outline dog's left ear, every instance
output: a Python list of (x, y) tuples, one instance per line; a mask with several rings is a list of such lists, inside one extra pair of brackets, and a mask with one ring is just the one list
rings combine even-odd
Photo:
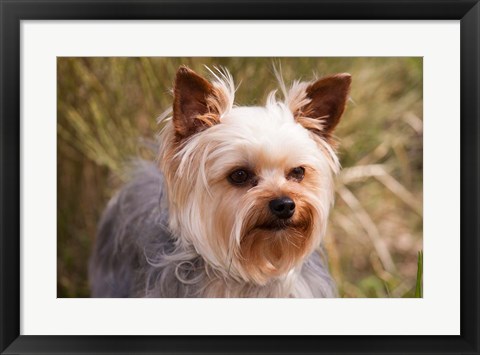
[(347, 73), (343, 73), (322, 78), (308, 85), (305, 92), (308, 103), (296, 108), (293, 113), (296, 120), (306, 128), (311, 130), (318, 134), (323, 136), (328, 139), (330, 138), (344, 111), (349, 95), (351, 80), (351, 75)]
[(174, 91), (173, 114), (173, 121), (176, 139), (181, 141), (214, 125), (219, 123), (219, 114), (216, 103), (218, 101), (219, 94), (214, 85), (185, 66), (181, 66), (177, 72), (175, 80)]

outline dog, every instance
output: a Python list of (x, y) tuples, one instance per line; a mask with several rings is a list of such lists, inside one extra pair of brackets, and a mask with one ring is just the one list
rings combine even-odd
[(183, 65), (177, 71), (174, 84), (172, 114), (162, 122), (163, 128), (159, 136), (158, 162), (137, 162), (131, 181), (109, 202), (100, 222), (89, 269), (92, 297), (258, 297), (309, 297), (336, 297), (336, 286), (330, 274), (321, 246), (334, 196), (334, 178), (340, 167), (333, 132), (345, 110), (351, 84), (351, 75), (346, 73), (327, 76), (310, 82), (297, 81), (287, 88), (280, 76), (280, 86), (284, 99), (278, 101), (275, 91), (269, 94), (265, 107), (246, 107), (234, 105), (235, 86), (231, 75), (224, 69), (209, 70), (213, 80), (208, 80)]

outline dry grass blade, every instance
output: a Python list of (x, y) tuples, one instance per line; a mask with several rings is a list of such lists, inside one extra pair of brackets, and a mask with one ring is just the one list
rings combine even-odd
[(390, 146), (385, 142), (382, 142), (374, 149), (362, 158), (355, 163), (360, 166), (361, 166), (369, 164), (375, 162), (377, 162), (383, 158), (388, 154)]
[(353, 182), (360, 181), (368, 178), (373, 177), (379, 181), (416, 213), (421, 217), (423, 213), (422, 202), (417, 199), (401, 184), (386, 171), (383, 165), (377, 164), (358, 166), (344, 169), (340, 175), (340, 179), (343, 184), (349, 184)]
[(396, 268), (391, 255), (386, 244), (382, 239), (378, 230), (375, 224), (372, 220), (369, 215), (355, 196), (349, 189), (342, 185), (337, 191), (340, 196), (353, 212), (353, 217), (357, 219), (369, 236), (385, 270), (391, 273), (396, 273)]
[(393, 193), (406, 204), (415, 212), (420, 216), (424, 215), (423, 214), (422, 202), (417, 200), (407, 189), (389, 174), (385, 172), (383, 175), (378, 175), (374, 177), (383, 184)]
[(403, 117), (404, 120), (417, 134), (421, 134), (423, 131), (423, 121), (416, 115), (411, 112), (407, 112)]
[(385, 174), (385, 170), (384, 170), (382, 165), (378, 164), (373, 164), (371, 165), (364, 165), (356, 166), (348, 168), (344, 168), (339, 177), (339, 180), (344, 184), (349, 184), (353, 182), (360, 181), (368, 178), (373, 177), (379, 176)]

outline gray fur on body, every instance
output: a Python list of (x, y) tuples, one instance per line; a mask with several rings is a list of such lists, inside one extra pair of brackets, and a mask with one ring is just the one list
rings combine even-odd
[(92, 297), (165, 297), (169, 298), (184, 297), (334, 297), (336, 293), (335, 285), (330, 276), (323, 257), (318, 253), (314, 253), (307, 258), (302, 266), (282, 278), (273, 280), (265, 286), (243, 283), (228, 278), (204, 262), (201, 256), (196, 253), (193, 247), (189, 250), (177, 247), (174, 238), (168, 230), (168, 215), (162, 174), (152, 162), (139, 162), (136, 167), (132, 179), (109, 203), (101, 219), (89, 270)]

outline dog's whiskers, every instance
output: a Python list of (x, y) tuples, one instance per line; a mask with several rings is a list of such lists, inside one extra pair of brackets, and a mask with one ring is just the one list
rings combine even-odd
[(162, 116), (158, 158), (156, 162), (138, 164), (131, 180), (108, 205), (99, 226), (96, 246), (90, 269), (93, 297), (329, 297), (336, 293), (325, 263), (314, 252), (323, 238), (329, 211), (334, 195), (334, 176), (340, 166), (334, 148), (333, 133), (347, 102), (350, 83), (349, 74), (337, 74), (309, 82), (296, 81), (289, 87), (283, 83), (283, 78), (277, 74), (284, 97), (282, 102), (272, 93), (263, 107), (234, 106), (235, 87), (232, 77), (226, 70), (210, 72), (214, 80), (207, 80), (186, 67), (180, 67), (174, 81), (172, 111)]

